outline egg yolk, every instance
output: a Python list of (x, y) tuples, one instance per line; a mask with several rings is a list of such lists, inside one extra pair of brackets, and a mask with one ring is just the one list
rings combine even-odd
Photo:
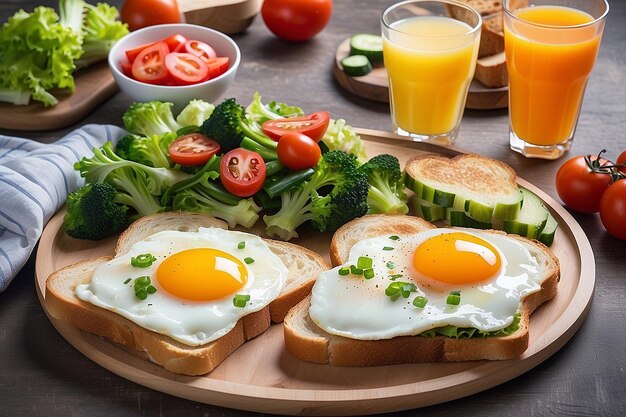
[(414, 252), (413, 264), (418, 273), (433, 280), (448, 284), (469, 284), (484, 281), (492, 277), (499, 272), (502, 263), (500, 255), (493, 245), (483, 239), (473, 235), (462, 232), (452, 232), (434, 236), (422, 242)]
[(156, 278), (163, 289), (171, 294), (184, 299), (195, 301), (206, 301), (215, 300), (235, 293), (245, 285), (248, 279), (247, 269), (239, 259), (223, 251), (207, 248), (199, 248), (182, 251), (174, 254), (165, 259), (157, 269)]

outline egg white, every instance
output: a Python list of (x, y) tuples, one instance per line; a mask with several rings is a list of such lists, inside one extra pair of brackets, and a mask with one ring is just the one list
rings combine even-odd
[[(246, 233), (215, 228), (201, 228), (196, 232), (162, 231), (134, 244), (128, 252), (100, 266), (94, 271), (91, 282), (77, 287), (75, 293), (78, 298), (105, 309), (118, 313), (142, 327), (168, 336), (186, 345), (197, 346), (216, 340), (230, 331), (241, 317), (262, 309), (279, 295), (287, 279), (288, 269), (277, 255), (272, 252), (264, 241), (257, 236)], [(248, 279), (244, 287), (238, 290), (236, 294), (249, 294), (250, 298), (245, 307), (234, 307), (232, 295), (216, 300), (203, 302), (186, 300), (170, 294), (158, 285), (156, 271), (163, 260), (174, 253), (193, 248), (211, 248), (224, 251), (240, 259), (247, 269)], [(136, 297), (133, 287), (134, 278), (150, 275), (152, 285), (157, 289), (156, 293), (148, 295), (147, 299), (141, 300)], [(145, 253), (151, 253), (157, 260), (148, 268), (131, 267), (130, 258)], [(248, 265), (243, 261), (247, 256), (255, 260)], [(238, 250), (238, 243), (244, 241), (246, 246)]]
[[(352, 246), (347, 263), (320, 275), (313, 288), (309, 313), (312, 320), (321, 328), (329, 333), (355, 339), (368, 340), (386, 339), (406, 335), (416, 335), (428, 330), (448, 325), (460, 327), (470, 327), (489, 332), (505, 328), (512, 323), (524, 297), (540, 290), (542, 275), (541, 267), (525, 245), (505, 235), (490, 234), (477, 231), (467, 232), (478, 236), (491, 243), (499, 251), (503, 266), (499, 273), (491, 279), (474, 285), (456, 285), (446, 284), (430, 286), (411, 279), (418, 274), (412, 263), (414, 251), (427, 238), (440, 234), (459, 230), (439, 228), (394, 240), (384, 237), (363, 240)], [(356, 264), (361, 255), (373, 259), (374, 278), (369, 279), (356, 275), (339, 275), (338, 271), (342, 267)], [(417, 285), (417, 292), (412, 292), (408, 298), (401, 297), (394, 301), (385, 294), (385, 290), (392, 281), (390, 275), (403, 274), (396, 281), (409, 282)], [(461, 301), (459, 306), (446, 305), (446, 300), (450, 291), (461, 291)], [(429, 300), (424, 308), (415, 307), (412, 302), (417, 295), (425, 296)], [(396, 265), (391, 270), (388, 266), (388, 261)], [(393, 250), (383, 250), (384, 246)]]

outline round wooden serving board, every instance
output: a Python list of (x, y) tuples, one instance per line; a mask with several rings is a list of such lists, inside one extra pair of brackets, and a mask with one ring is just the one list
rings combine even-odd
[(72, 93), (66, 92), (55, 94), (59, 101), (55, 106), (45, 107), (39, 102), (33, 101), (28, 105), (20, 106), (7, 103), (0, 103), (0, 128), (16, 130), (28, 130), (32, 131), (53, 130), (72, 125), (81, 119), (114, 94), (118, 89), (117, 85), (109, 68), (107, 62), (103, 61), (81, 70), (77, 71), (74, 77), (76, 90)]
[[(346, 39), (341, 43), (336, 52), (333, 70), (334, 75), (339, 84), (346, 90), (358, 96), (368, 99), (381, 102), (389, 102), (389, 89), (387, 72), (384, 66), (380, 66), (374, 67), (373, 71), (364, 76), (354, 77), (348, 76), (343, 70), (341, 64), (341, 60), (349, 55), (350, 47), (350, 39)], [(494, 88), (488, 88), (476, 80), (472, 80), (466, 102), (466, 108), (480, 110), (495, 109), (499, 109), (508, 107), (508, 87)]]
[[(259, 412), (296, 415), (358, 415), (388, 412), (416, 408), (467, 396), (503, 383), (533, 368), (561, 348), (576, 332), (588, 312), (595, 284), (595, 269), (593, 253), (585, 234), (568, 212), (546, 194), (520, 178), (519, 183), (537, 194), (557, 219), (559, 227), (552, 249), (561, 261), (561, 278), (557, 297), (540, 307), (531, 317), (529, 349), (519, 358), (505, 361), (479, 361), (459, 363), (425, 363), (361, 368), (339, 367), (303, 362), (291, 356), (284, 347), (282, 325), (276, 323), (266, 332), (239, 348), (212, 372), (204, 376), (194, 377), (173, 374), (136, 353), (98, 337), (65, 325), (49, 315), (50, 320), (67, 341), (85, 355), (105, 368), (125, 378), (153, 389), (191, 400), (233, 408)], [(98, 242), (74, 240), (64, 234), (62, 226), (64, 209), (46, 225), (37, 251), (36, 266), (36, 288), (43, 308), (47, 311), (45, 301), (45, 281), (52, 272), (62, 267), (79, 261), (113, 253), (115, 236)], [(359, 130), (370, 155), (385, 152), (396, 155), (403, 165), (408, 158), (424, 152), (438, 153), (451, 156), (461, 153), (458, 149), (441, 147), (436, 145), (409, 141), (389, 133), (367, 130)], [(329, 235), (305, 230), (294, 242), (318, 251), (328, 259)], [(259, 224), (253, 232), (263, 234)]]

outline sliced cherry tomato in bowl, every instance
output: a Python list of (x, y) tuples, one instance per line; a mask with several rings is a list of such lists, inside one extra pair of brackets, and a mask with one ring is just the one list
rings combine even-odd
[(132, 67), (132, 74), (133, 78), (139, 81), (152, 84), (161, 84), (165, 82), (170, 75), (167, 70), (165, 64), (165, 59), (169, 52), (168, 45), (164, 42), (157, 42), (143, 49), (137, 56), (133, 62)]
[(165, 58), (165, 66), (177, 84), (184, 85), (195, 84), (207, 80), (209, 74), (208, 65), (198, 57), (189, 53), (171, 52)]
[(294, 170), (300, 170), (314, 167), (318, 162), (321, 156), (321, 150), (317, 142), (302, 133), (296, 132), (290, 132), (281, 137), (277, 145), (277, 153), (279, 161), (288, 168)]
[(228, 57), (218, 57), (204, 60), (208, 67), (209, 72), (208, 79), (212, 79), (217, 77), (223, 74), (228, 70), (230, 65), (230, 61)]
[(557, 193), (566, 206), (578, 212), (585, 213), (593, 213), (598, 212), (602, 195), (612, 183), (612, 178), (609, 172), (603, 172), (601, 169), (602, 165), (611, 164), (611, 162), (601, 157), (583, 156), (577, 156), (567, 161), (561, 166), (557, 172), (555, 181)]
[(231, 193), (240, 197), (247, 197), (251, 196), (260, 190), (264, 183), (266, 175), (266, 166), (264, 161), (258, 153), (241, 148), (236, 148), (223, 155), (220, 164), (220, 179), (224, 187)]
[(130, 30), (133, 31), (148, 26), (169, 23), (181, 23), (181, 15), (176, 0), (125, 0), (120, 9), (120, 15), (121, 21), (128, 24)]
[(626, 240), (626, 179), (620, 179), (611, 185), (604, 193), (600, 201), (599, 213), (603, 225), (608, 232), (613, 236), (622, 240)]
[(180, 34), (174, 34), (163, 40), (168, 46), (170, 52), (181, 52), (188, 40), (184, 35)]
[(196, 40), (187, 40), (183, 46), (184, 52), (190, 53), (199, 57), (206, 61), (206, 60), (218, 57), (217, 56), (217, 53), (211, 46), (204, 42)]
[(192, 133), (180, 137), (170, 144), (169, 149), (169, 156), (174, 163), (187, 166), (199, 166), (203, 165), (215, 154), (219, 153), (220, 147), (218, 142), (200, 133)]
[(271, 138), (278, 141), (284, 135), (291, 132), (298, 132), (307, 136), (317, 142), (321, 140), (325, 133), (328, 127), (330, 119), (330, 114), (324, 111), (320, 111), (307, 115), (266, 121), (262, 125), (262, 129), (265, 134)]

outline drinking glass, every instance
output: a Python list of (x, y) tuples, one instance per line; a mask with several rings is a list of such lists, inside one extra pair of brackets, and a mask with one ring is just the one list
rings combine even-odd
[(557, 159), (571, 147), (581, 108), (586, 85), (595, 63), (609, 6), (606, 0), (504, 0), (504, 11), (505, 52), (509, 79), (509, 96), (510, 148), (530, 158)]
[(394, 131), (418, 141), (428, 141), (446, 144), (452, 143), (456, 138), (463, 113), (469, 86), (474, 75), (479, 46), (482, 21), (480, 14), (469, 6), (455, 0), (412, 0), (398, 3), (385, 10), (381, 18), (384, 60), (389, 79), (390, 109)]

